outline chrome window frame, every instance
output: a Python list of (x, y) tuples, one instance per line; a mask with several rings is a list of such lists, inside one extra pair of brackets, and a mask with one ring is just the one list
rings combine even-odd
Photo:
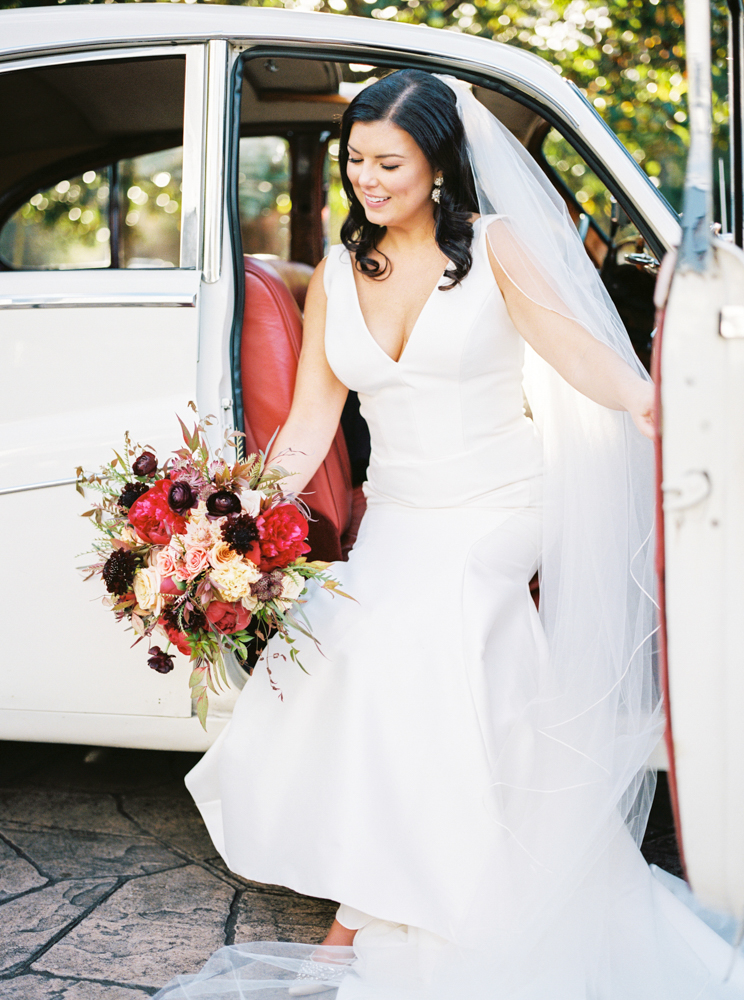
[(204, 185), (204, 227), (203, 280), (207, 283), (213, 283), (219, 280), (221, 272), (225, 187), (226, 98), (227, 94), (228, 69), (232, 58), (237, 57), (224, 39), (218, 39), (207, 42), (206, 103)]
[(53, 55), (29, 55), (22, 58), (0, 62), (0, 74), (33, 68), (79, 63), (123, 61), (162, 56), (185, 56), (182, 182), (180, 253), (178, 270), (200, 269), (203, 244), (202, 228), (205, 175), (204, 162), (206, 99), (206, 47), (203, 41), (193, 43), (128, 47), (118, 46), (105, 49), (70, 51)]

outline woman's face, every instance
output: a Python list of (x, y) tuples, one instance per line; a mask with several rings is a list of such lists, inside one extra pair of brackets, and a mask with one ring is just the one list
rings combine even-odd
[(351, 129), (348, 144), (347, 175), (370, 223), (387, 227), (405, 227), (433, 220), (433, 203), (431, 195), (435, 177), (440, 172), (434, 170), (411, 135), (390, 121), (368, 123), (356, 122)]

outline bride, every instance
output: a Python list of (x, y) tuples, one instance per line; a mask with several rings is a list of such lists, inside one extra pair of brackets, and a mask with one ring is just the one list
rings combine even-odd
[[(653, 876), (637, 851), (653, 790), (645, 762), (660, 734), (659, 696), (654, 676), (652, 447), (654, 392), (559, 197), (531, 158), (462, 83), (407, 69), (365, 88), (347, 107), (341, 127), (340, 166), (350, 209), (339, 244), (317, 268), (308, 291), (302, 351), (291, 412), (274, 445), (294, 491), (303, 491), (331, 445), (349, 387), (357, 391), (372, 439), (365, 517), (349, 561), (333, 568), (354, 603), (312, 592), (306, 609), (322, 651), (305, 642), (300, 651), (306, 674), (284, 656), (282, 641), (270, 642), (238, 701), (230, 725), (186, 779), (217, 848), (233, 872), (341, 903), (323, 946), (253, 942), (220, 950), (196, 976), (180, 976), (159, 997), (277, 997), (338, 991), (339, 1000), (357, 997), (528, 1000), (674, 1000), (743, 996), (744, 978), (730, 947), (681, 901), (687, 889), (661, 872)], [(539, 565), (542, 586), (539, 618), (528, 585)]]

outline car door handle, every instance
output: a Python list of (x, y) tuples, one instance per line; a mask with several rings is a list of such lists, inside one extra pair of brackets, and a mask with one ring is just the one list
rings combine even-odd
[(664, 511), (680, 511), (699, 504), (708, 497), (711, 491), (711, 482), (708, 473), (704, 471), (688, 470), (677, 478), (663, 481), (661, 488), (664, 496)]

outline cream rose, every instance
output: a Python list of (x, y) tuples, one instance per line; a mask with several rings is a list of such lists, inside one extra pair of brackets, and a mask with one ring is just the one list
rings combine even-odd
[(239, 495), (240, 500), (243, 511), (251, 516), (256, 517), (260, 513), (261, 505), (261, 501), (265, 495), (261, 491), (251, 490), (242, 490)]
[(130, 546), (137, 546), (141, 544), (141, 540), (134, 529), (132, 525), (127, 525), (119, 532), (119, 539), (123, 542)]
[(160, 574), (155, 567), (138, 570), (135, 574), (133, 584), (134, 593), (141, 611), (159, 615), (162, 610), (163, 599), (160, 593), (161, 581)]
[(241, 599), (241, 603), (244, 608), (250, 612), (253, 613), (259, 603), (257, 598), (253, 594), (249, 594)]
[(290, 572), (286, 572), (283, 582), (283, 588), (281, 596), (275, 601), (282, 610), (288, 610), (299, 597), (305, 586), (305, 580), (298, 574)]
[(261, 575), (253, 563), (242, 561), (232, 562), (213, 570), (209, 578), (226, 602), (235, 602), (249, 596), (251, 584)]

